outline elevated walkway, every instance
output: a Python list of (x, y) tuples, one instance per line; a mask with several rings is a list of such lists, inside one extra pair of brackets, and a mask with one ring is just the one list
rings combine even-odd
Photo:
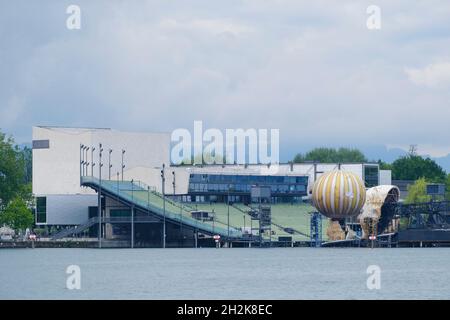
[[(186, 227), (191, 228), (207, 235), (219, 235), (224, 239), (228, 238), (228, 227), (216, 221), (201, 221), (191, 217), (191, 212), (193, 208), (164, 197), (153, 189), (142, 183), (137, 181), (126, 181), (100, 180), (96, 177), (84, 176), (81, 179), (81, 185), (89, 187), (97, 191), (101, 189), (101, 194), (110, 197), (124, 205), (131, 207), (155, 217), (162, 221), (165, 217), (166, 223), (181, 224)], [(230, 226), (229, 231), (229, 240), (234, 241), (242, 239), (242, 232)], [(165, 199), (165, 215), (163, 210), (164, 203)], [(92, 225), (99, 222), (93, 220)], [(139, 222), (137, 216), (134, 222)], [(84, 226), (92, 223), (88, 221)], [(106, 222), (103, 217), (102, 222)]]

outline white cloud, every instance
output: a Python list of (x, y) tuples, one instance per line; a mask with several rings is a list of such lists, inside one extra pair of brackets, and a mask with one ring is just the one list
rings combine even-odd
[(450, 62), (443, 62), (431, 64), (423, 68), (406, 68), (405, 71), (410, 81), (417, 85), (423, 85), (428, 87), (445, 86), (450, 86)]
[(25, 108), (25, 98), (14, 95), (10, 97), (5, 106), (0, 108), (0, 128), (2, 127), (12, 129), (15, 122), (18, 121)]
[[(140, 1), (136, 2), (79, 0), (77, 4), (82, 8), (82, 30), (69, 32), (65, 27), (65, 5), (50, 1), (30, 2), (0, 2), (0, 115), (17, 114), (10, 123), (0, 119), (0, 126), (7, 124), (10, 132), (18, 136), (29, 136), (31, 126), (37, 124), (104, 126), (127, 130), (170, 131), (179, 127), (191, 128), (194, 119), (203, 120), (206, 127), (229, 128), (280, 128), (280, 138), (299, 145), (362, 144), (434, 144), (445, 147), (449, 143), (450, 93), (446, 90), (429, 90), (428, 86), (446, 88), (448, 63), (434, 63), (422, 69), (410, 67), (425, 65), (450, 56), (448, 17), (450, 2), (437, 0), (430, 6), (428, 2), (392, 1), (381, 0), (377, 3), (382, 9), (382, 30), (373, 33), (366, 28), (366, 8), (372, 2), (328, 1), (303, 2), (295, 0), (262, 1), (252, 0)], [(16, 97), (26, 97), (26, 102), (17, 103), (12, 113), (6, 112)]]
[(219, 35), (223, 33), (229, 33), (235, 36), (246, 34), (254, 31), (250, 26), (240, 23), (234, 21), (230, 21), (223, 19), (194, 19), (186, 21), (181, 21), (171, 18), (167, 18), (162, 20), (161, 20), (159, 24), (162, 29), (183, 31), (190, 32), (195, 32), (197, 31)]

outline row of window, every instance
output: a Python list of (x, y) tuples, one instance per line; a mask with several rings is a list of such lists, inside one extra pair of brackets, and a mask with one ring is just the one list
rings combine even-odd
[[(194, 202), (203, 203), (227, 203), (229, 199), (230, 203), (243, 203), (247, 205), (251, 204), (251, 197), (248, 195), (230, 195), (229, 198), (227, 196), (207, 195), (192, 195), (187, 197), (182, 201), (187, 202), (196, 203)], [(273, 195), (270, 199), (271, 203), (302, 203), (302, 198), (298, 196), (281, 196), (277, 197)]]
[(202, 193), (213, 192), (224, 193), (231, 192), (250, 193), (252, 185), (263, 185), (271, 187), (271, 193), (289, 193), (306, 194), (308, 180), (308, 176), (270, 176), (248, 175), (230, 175), (208, 174), (190, 174), (189, 192), (193, 193), (197, 192)]
[(276, 183), (285, 184), (307, 184), (308, 180), (308, 176), (275, 176), (253, 175), (234, 175), (212, 174), (190, 174), (190, 182), (197, 183), (215, 183), (220, 184), (224, 183), (235, 184), (248, 184), (252, 185), (259, 184), (278, 184)]
[[(189, 192), (220, 192), (224, 193), (229, 191), (232, 192), (244, 192), (249, 193), (251, 190), (251, 185), (247, 184), (219, 184), (197, 183), (189, 183)], [(269, 185), (272, 193), (302, 193), (306, 192), (306, 186), (300, 184), (294, 185), (277, 184), (273, 185)]]

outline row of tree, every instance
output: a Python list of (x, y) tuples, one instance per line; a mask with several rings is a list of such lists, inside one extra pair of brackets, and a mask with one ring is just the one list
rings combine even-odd
[(31, 149), (27, 147), (23, 148), (19, 148), (15, 143), (12, 137), (7, 137), (4, 133), (0, 132), (0, 226), (5, 225), (17, 231), (26, 229), (32, 226), (34, 220), (31, 208), (33, 207), (33, 199), (31, 190), (32, 172), (32, 154)]

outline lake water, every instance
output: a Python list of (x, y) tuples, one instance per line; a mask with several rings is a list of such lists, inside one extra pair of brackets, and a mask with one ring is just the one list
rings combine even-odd
[[(443, 248), (389, 249), (345, 248), (273, 248), (269, 249), (249, 248), (218, 249), (206, 248), (202, 249), (10, 249), (0, 249), (0, 299), (7, 299), (421, 299), (450, 299), (450, 249)], [(66, 289), (66, 268), (70, 265), (79, 265), (81, 272), (81, 290)], [(368, 290), (366, 283), (369, 275), (365, 272), (370, 264), (380, 266), (380, 289)]]

